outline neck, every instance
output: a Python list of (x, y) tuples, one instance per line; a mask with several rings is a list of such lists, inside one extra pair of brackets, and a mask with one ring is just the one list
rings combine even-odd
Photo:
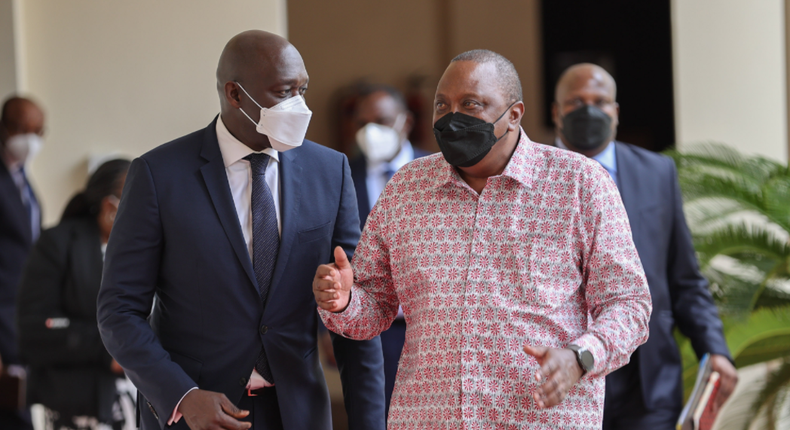
[(487, 183), (488, 178), (501, 175), (504, 171), (517, 147), (520, 137), (520, 133), (510, 133), (494, 146), (487, 156), (477, 164), (468, 168), (455, 168), (459, 175), (467, 184), (479, 194), (481, 194)]
[(256, 152), (260, 152), (267, 148), (271, 148), (271, 144), (267, 136), (261, 134), (256, 131), (256, 126), (245, 117), (241, 119), (228, 114), (222, 113), (220, 116), (225, 127), (232, 136), (249, 148)]

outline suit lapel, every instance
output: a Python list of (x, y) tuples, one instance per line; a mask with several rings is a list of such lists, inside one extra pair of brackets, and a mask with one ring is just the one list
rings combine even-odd
[(200, 169), (217, 215), (237, 257), (257, 292), (258, 287), (249, 253), (244, 239), (233, 199), (231, 194), (223, 159), (220, 151), (216, 133), (216, 119), (206, 128), (201, 156), (208, 161)]
[(361, 224), (360, 228), (363, 228), (370, 211), (370, 203), (368, 198), (367, 185), (367, 169), (365, 157), (361, 156), (351, 161), (350, 165), (352, 180), (354, 182), (357, 200), (360, 223)]
[(300, 208), (301, 188), (302, 168), (296, 161), (299, 152), (299, 148), (280, 153), (281, 204), (280, 210), (282, 225), (281, 241), (271, 285), (267, 300), (267, 304), (276, 294), (287, 265), (293, 244), (296, 239), (298, 214)]
[(10, 215), (14, 221), (17, 228), (22, 234), (28, 244), (32, 243), (32, 231), (28, 213), (22, 201), (21, 195), (7, 167), (4, 162), (0, 159), (0, 195), (4, 196), (5, 204), (9, 205), (10, 209)]
[(632, 155), (631, 151), (623, 144), (619, 142), (615, 142), (615, 148), (617, 168), (619, 178), (618, 185), (623, 203), (627, 213), (631, 225), (632, 233), (637, 230), (639, 221), (638, 213), (640, 208), (637, 190), (639, 190), (641, 178), (638, 172), (637, 160)]

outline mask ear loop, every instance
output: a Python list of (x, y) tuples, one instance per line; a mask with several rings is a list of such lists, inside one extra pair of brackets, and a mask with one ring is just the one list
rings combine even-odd
[[(242, 90), (260, 109), (264, 109), (261, 105), (257, 103), (254, 98), (253, 99), (250, 95), (238, 81), (234, 81)], [(251, 118), (240, 106), (239, 109), (257, 128), (258, 123)]]
[[(491, 124), (495, 125), (512, 107), (519, 101), (514, 101), (496, 120)], [(503, 135), (496, 139), (497, 140), (493, 143), (496, 143), (502, 139), (506, 135), (510, 132), (507, 129)]]

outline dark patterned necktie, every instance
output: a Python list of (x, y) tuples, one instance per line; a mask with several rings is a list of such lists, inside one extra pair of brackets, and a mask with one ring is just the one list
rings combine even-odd
[[(275, 206), (271, 191), (265, 179), (265, 174), (270, 156), (263, 153), (253, 153), (243, 158), (250, 162), (252, 177), (251, 209), (252, 221), (252, 262), (263, 306), (265, 306), (272, 279), (280, 242), (280, 238)], [(267, 382), (274, 383), (273, 376), (264, 350), (263, 349), (255, 364), (255, 368)]]

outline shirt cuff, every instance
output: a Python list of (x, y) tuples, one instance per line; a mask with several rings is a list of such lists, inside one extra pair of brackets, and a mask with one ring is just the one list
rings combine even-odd
[(180, 404), (189, 392), (190, 392), (199, 388), (197, 387), (193, 387), (184, 394), (177, 404), (172, 413), (167, 423), (168, 427), (169, 426), (175, 423), (179, 422), (183, 415), (178, 411)]
[(570, 343), (571, 344), (575, 344), (588, 351), (592, 354), (594, 361), (593, 369), (588, 372), (588, 374), (597, 374), (607, 368), (605, 361), (607, 358), (607, 354), (602, 342), (598, 338), (588, 332)]
[(342, 311), (337, 313), (328, 311), (318, 307), (319, 315), (326, 327), (330, 330), (347, 338), (351, 337), (348, 331), (355, 321), (359, 310), (361, 306), (360, 299), (360, 293), (355, 289), (359, 288), (354, 284), (351, 289), (349, 305)]

